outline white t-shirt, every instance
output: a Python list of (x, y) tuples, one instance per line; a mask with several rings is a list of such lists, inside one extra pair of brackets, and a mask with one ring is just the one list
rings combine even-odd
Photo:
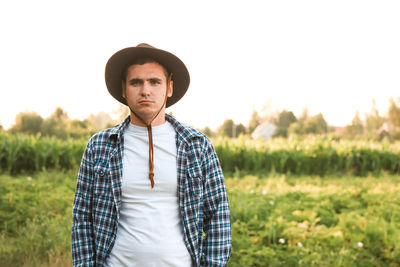
[(149, 177), (149, 152), (147, 128), (130, 124), (124, 131), (124, 144), (121, 207), (120, 216), (116, 240), (107, 262), (107, 266), (136, 266), (140, 267), (153, 266), (180, 266), (185, 267), (192, 266), (192, 260), (184, 242), (183, 227), (179, 209), (177, 186), (176, 149), (175, 130), (168, 121), (161, 125), (152, 127), (154, 150), (154, 188), (151, 188)]

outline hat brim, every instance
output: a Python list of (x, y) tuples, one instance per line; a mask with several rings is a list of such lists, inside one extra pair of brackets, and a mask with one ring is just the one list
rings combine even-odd
[(189, 73), (184, 63), (177, 57), (171, 53), (160, 49), (149, 47), (128, 47), (117, 52), (112, 56), (111, 56), (106, 65), (105, 76), (106, 85), (109, 92), (114, 98), (123, 104), (128, 105), (122, 95), (122, 73), (127, 66), (138, 58), (152, 58), (166, 68), (171, 73), (173, 73), (172, 77), (173, 85), (173, 95), (167, 99), (166, 106), (167, 107), (171, 106), (180, 100), (184, 95), (189, 87), (190, 79)]

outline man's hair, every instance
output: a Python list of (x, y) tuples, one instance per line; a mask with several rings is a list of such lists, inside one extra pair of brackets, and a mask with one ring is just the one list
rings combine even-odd
[(147, 57), (143, 57), (145, 58), (139, 58), (131, 62), (125, 66), (121, 74), (123, 76), (121, 77), (124, 82), (126, 81), (127, 73), (128, 70), (130, 66), (135, 65), (143, 65), (147, 63), (155, 63), (159, 64), (163, 68), (166, 79), (168, 79), (170, 73), (169, 72), (166, 67), (165, 67), (154, 59)]

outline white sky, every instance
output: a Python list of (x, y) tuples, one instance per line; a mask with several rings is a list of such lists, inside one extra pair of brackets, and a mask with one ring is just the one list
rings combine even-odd
[(322, 112), (329, 124), (341, 126), (350, 123), (357, 109), (362, 114), (370, 111), (373, 97), (382, 115), (386, 113), (390, 97), (400, 98), (400, 1), (321, 1), (127, 1), (27, 1), (14, 0), (0, 2), (0, 78), (0, 121), (7, 129), (14, 121), (15, 115), (22, 111), (36, 111), (45, 118), (59, 106), (66, 110), (71, 118), (82, 119), (100, 111), (113, 112), (117, 107), (117, 102), (109, 95), (104, 83), (104, 68), (109, 57), (117, 50), (144, 42), (176, 54), (187, 66), (191, 75), (191, 84), (188, 92), (182, 100), (167, 110), (173, 112), (179, 120), (199, 128), (207, 125), (214, 129), (228, 118), (247, 124), (253, 109), (260, 111), (269, 100), (274, 109), (288, 109), (299, 115), (304, 106), (308, 106), (310, 114)]

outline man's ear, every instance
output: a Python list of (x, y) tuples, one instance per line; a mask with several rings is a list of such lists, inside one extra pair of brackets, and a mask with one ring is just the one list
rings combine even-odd
[(125, 100), (126, 98), (126, 86), (125, 81), (122, 80), (121, 82), (122, 92), (122, 96)]
[(173, 92), (173, 83), (172, 79), (169, 83), (168, 88), (167, 96), (170, 97), (172, 96)]

